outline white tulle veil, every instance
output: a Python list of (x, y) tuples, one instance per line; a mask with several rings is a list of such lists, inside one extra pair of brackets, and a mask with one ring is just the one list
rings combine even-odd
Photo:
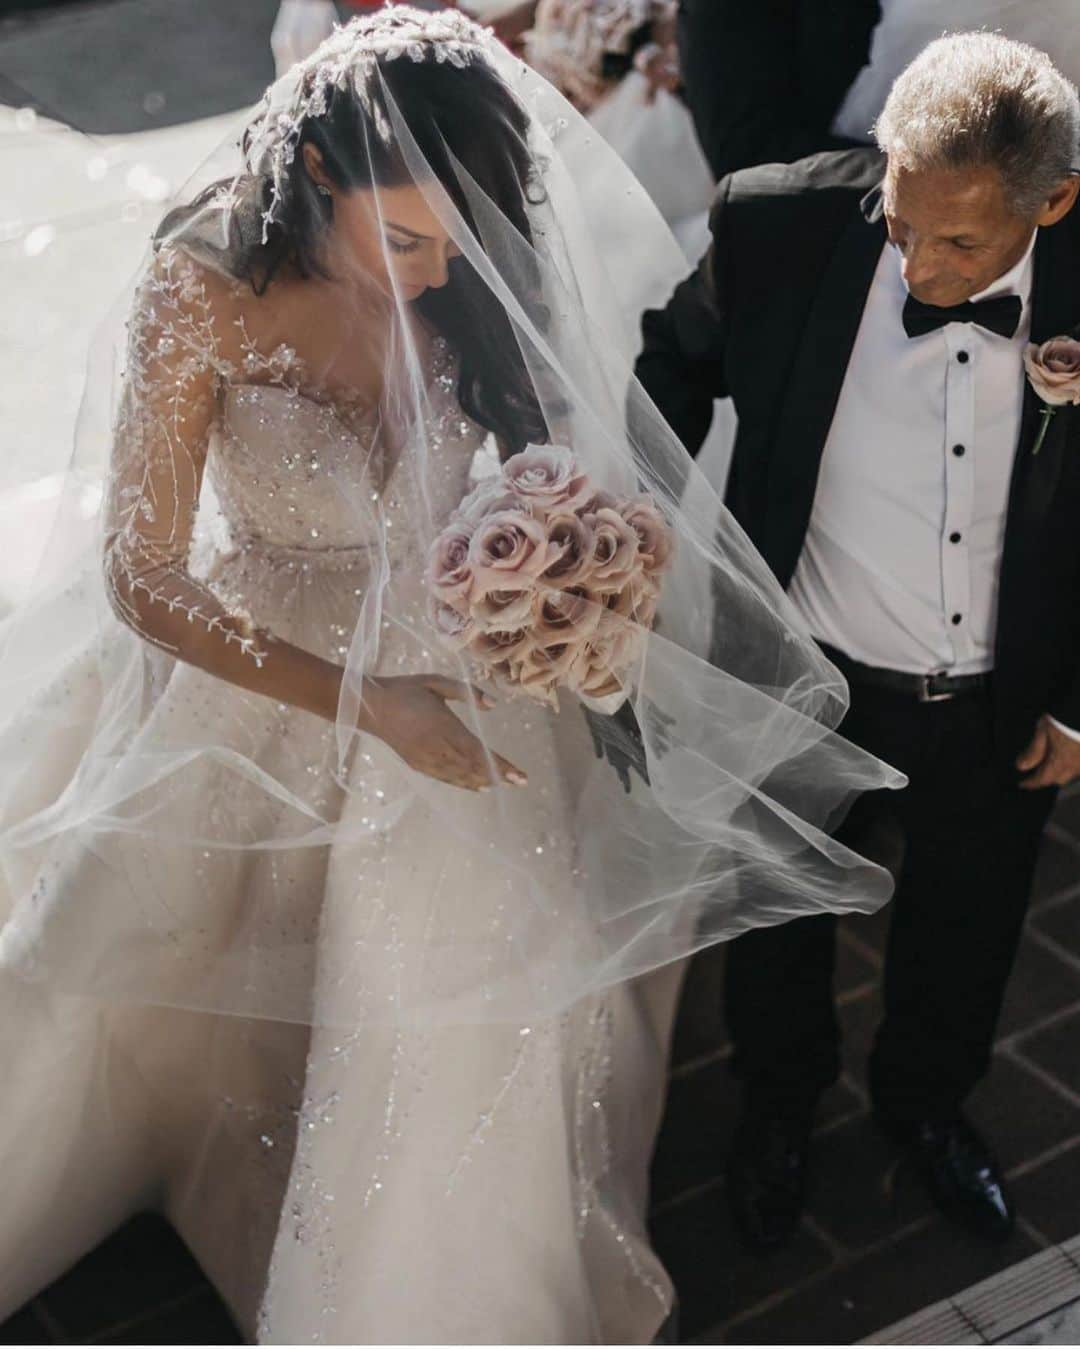
[[(183, 190), (95, 341), (71, 461), (33, 592), (0, 629), (0, 888), (12, 908), (0, 953), (9, 969), (71, 991), (258, 1017), (356, 1027), (368, 1021), (520, 1020), (558, 1012), (583, 995), (753, 928), (813, 912), (871, 911), (889, 897), (889, 876), (830, 836), (858, 793), (898, 785), (898, 775), (837, 736), (847, 689), (803, 630), (773, 577), (631, 376), (641, 308), (662, 302), (685, 270), (681, 252), (644, 193), (600, 138), (554, 89), (465, 17), (397, 8), (349, 24), (269, 90), (265, 100)], [(573, 591), (582, 623), (603, 622), (623, 660), (584, 697), (564, 687), (554, 706), (498, 685), (498, 717), (465, 704), (459, 715), (492, 752), (514, 759), (515, 723), (549, 723), (567, 828), (526, 856), (514, 827), (500, 827), (510, 788), (475, 798), (377, 754), (356, 727), (367, 678), (390, 675), (383, 652), (388, 629), (441, 673), (472, 682), (484, 676), (467, 650), (442, 642), (430, 608), (400, 598), (446, 524), (439, 423), (431, 414), (433, 370), (460, 392), (460, 414), (486, 437), (470, 469), (475, 484), (532, 443), (568, 447), (578, 476), (613, 499), (651, 498), (669, 529), (673, 555), (647, 613)], [(214, 294), (262, 291), (264, 305), (284, 273), (303, 276), (289, 232), (298, 220), (331, 226), (300, 149), (312, 127), (346, 105), (362, 180), (380, 219), (394, 187), (415, 186), (456, 250), (444, 293), (413, 302), (394, 282), (355, 287), (358, 325), (378, 314), (382, 392), (359, 419), (382, 428), (399, 500), (390, 505), (352, 454), (305, 469), (339, 523), (339, 537), (266, 540), (245, 533), (237, 506), (175, 453), (185, 380), (209, 361), (221, 392), (258, 382), (319, 398), (318, 372), (302, 370), (285, 324), (279, 341), (227, 355), (213, 331)], [(212, 702), (178, 727), (169, 722), (169, 693), (189, 639), (148, 633), (142, 617), (154, 603), (248, 670), (263, 659), (257, 595), (232, 594), (215, 581), (215, 558), (271, 544), (302, 568), (307, 550), (348, 549), (353, 534), (365, 556), (354, 609), (335, 636), (343, 677), (331, 763), (315, 769), (337, 793), (331, 809), (318, 781), (305, 793), (279, 769), (281, 747), (215, 718)], [(298, 908), (285, 880), (291, 857), (322, 848), (357, 876), (356, 903), (370, 908), (366, 953), (384, 951), (383, 975), (357, 977), (357, 954), (320, 939), (319, 909)], [(479, 79), (502, 90), (502, 123), (454, 131), (462, 111), (445, 91)], [(423, 809), (437, 857), (401, 859), (393, 845), (402, 821)], [(403, 931), (395, 921), (395, 887), (426, 886), (422, 920)], [(625, 277), (608, 266), (617, 240), (631, 236), (650, 273)], [(441, 107), (431, 114), (412, 75), (437, 67)], [(64, 754), (64, 790), (43, 790), (42, 764)], [(386, 241), (379, 273), (393, 279), (397, 260)]]

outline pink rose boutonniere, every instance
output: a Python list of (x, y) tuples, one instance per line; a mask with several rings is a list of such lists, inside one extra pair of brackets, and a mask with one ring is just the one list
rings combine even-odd
[(1080, 340), (1067, 336), (1058, 336), (1040, 344), (1028, 344), (1024, 354), (1024, 362), (1029, 382), (1044, 406), (1041, 411), (1042, 422), (1031, 454), (1038, 453), (1044, 441), (1051, 419), (1062, 405), (1080, 405)]

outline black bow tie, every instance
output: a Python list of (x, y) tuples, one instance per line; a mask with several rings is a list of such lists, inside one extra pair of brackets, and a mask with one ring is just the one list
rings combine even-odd
[(1022, 312), (1022, 302), (1018, 296), (1004, 296), (945, 308), (925, 305), (909, 293), (903, 309), (903, 324), (908, 337), (918, 337), (937, 330), (951, 322), (971, 323), (1007, 338), (1013, 337), (1019, 325)]

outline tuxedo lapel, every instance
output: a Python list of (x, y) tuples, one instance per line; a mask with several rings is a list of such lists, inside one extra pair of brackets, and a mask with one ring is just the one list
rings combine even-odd
[(822, 454), (838, 401), (876, 267), (886, 240), (886, 228), (878, 210), (869, 219), (859, 214), (842, 234), (820, 281), (799, 343), (780, 415), (769, 468), (769, 509), (763, 552), (783, 586), (787, 586), (798, 560), (813, 504)]
[[(1075, 239), (1063, 224), (1040, 232), (1035, 252), (1032, 303), (1031, 342), (1040, 344), (1055, 336), (1072, 333), (1080, 319), (1080, 298), (1076, 260), (1073, 254)], [(1028, 382), (1025, 382), (1024, 408), (1010, 495), (1010, 518), (1014, 505), (1019, 513), (1017, 523), (1047, 506), (1061, 466), (1069, 409), (1063, 409), (1053, 417), (1038, 455), (1031, 454), (1041, 422), (1042, 404)]]
[[(997, 635), (999, 658), (1003, 640), (1007, 641), (1014, 604), (1022, 605), (1031, 567), (1027, 558), (1038, 549), (1039, 532), (1054, 499), (1077, 410), (1064, 406), (1052, 417), (1038, 454), (1032, 453), (1042, 420), (1042, 403), (1026, 380), (1022, 417), (1010, 488), (1000, 585), (1000, 613)], [(1080, 320), (1080, 270), (1075, 256), (1076, 234), (1067, 221), (1040, 232), (1035, 251), (1032, 302), (1031, 341), (1039, 344), (1054, 336), (1072, 333)]]

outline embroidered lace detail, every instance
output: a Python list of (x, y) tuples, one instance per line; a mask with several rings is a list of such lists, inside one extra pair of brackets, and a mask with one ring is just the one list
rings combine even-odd
[[(240, 655), (262, 669), (274, 634), (260, 630), (247, 605), (258, 611), (259, 578), (347, 576), (352, 597), (358, 600), (370, 572), (391, 562), (398, 567), (418, 545), (412, 510), (427, 485), (439, 484), (449, 510), (463, 495), (469, 457), (480, 437), (457, 403), (456, 361), (442, 337), (431, 342), (425, 442), (439, 463), (426, 462), (420, 482), (406, 430), (393, 451), (383, 444), (380, 409), (328, 399), (311, 386), (303, 359), (285, 342), (264, 353), (239, 317), (227, 324), (216, 288), (237, 284), (209, 271), (180, 248), (161, 248), (137, 292), (129, 324), (127, 359), (114, 443), (105, 540), (105, 570), (111, 602), (119, 618), (147, 641), (172, 655), (218, 674)], [(348, 627), (338, 622), (327, 633), (326, 656), (338, 662), (348, 654)], [(213, 507), (199, 520), (205, 474)]]
[[(131, 317), (123, 392), (114, 435), (113, 468), (105, 544), (105, 567), (110, 597), (118, 616), (147, 640), (176, 656), (194, 639), (179, 623), (239, 650), (260, 666), (267, 654), (249, 614), (240, 607), (226, 608), (211, 589), (194, 578), (188, 562), (197, 520), (202, 473), (209, 431), (217, 412), (217, 389), (236, 372), (221, 353), (208, 294), (194, 262), (179, 250), (162, 250), (139, 287)], [(265, 363), (270, 374), (287, 361), (280, 351)]]

